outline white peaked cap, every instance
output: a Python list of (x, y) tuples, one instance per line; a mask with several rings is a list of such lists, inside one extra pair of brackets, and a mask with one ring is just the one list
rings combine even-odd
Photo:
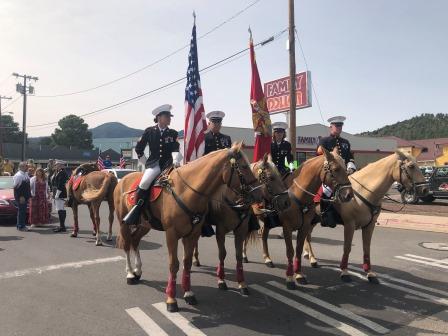
[(275, 122), (273, 123), (272, 124), (272, 128), (273, 130), (280, 129), (286, 130), (288, 127), (287, 123), (285, 122)]
[(343, 122), (347, 119), (346, 118), (345, 116), (334, 116), (336, 117), (332, 117), (327, 120), (330, 124), (333, 123), (345, 123)]
[(152, 113), (154, 116), (158, 116), (160, 114), (164, 112), (169, 113), (170, 113), (171, 116), (173, 116), (171, 113), (172, 107), (173, 106), (169, 104), (165, 104), (155, 108), (152, 112)]
[(206, 118), (211, 119), (223, 119), (225, 117), (225, 113), (222, 111), (212, 111), (206, 114)]

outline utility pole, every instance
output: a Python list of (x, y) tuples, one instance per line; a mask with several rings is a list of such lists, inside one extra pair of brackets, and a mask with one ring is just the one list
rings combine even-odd
[(4, 158), (3, 157), (3, 126), (1, 116), (2, 108), (1, 103), (3, 99), (7, 100), (11, 100), (13, 98), (11, 97), (1, 96), (0, 94), (0, 157)]
[(295, 52), (295, 39), (294, 6), (294, 0), (289, 0), (289, 48), (290, 82), (290, 107), (288, 117), (289, 134), (291, 146), (291, 150), (295, 161), (297, 156), (296, 149), (296, 142), (297, 144), (296, 135), (296, 75)]
[(19, 82), (16, 86), (16, 90), (23, 95), (23, 120), (22, 129), (23, 133), (22, 150), (21, 160), (25, 162), (26, 154), (26, 115), (27, 93), (32, 94), (34, 94), (34, 87), (30, 85), (29, 84), (27, 88), (27, 80), (32, 80), (37, 81), (38, 77), (34, 76), (24, 75), (20, 75), (16, 73), (11, 74), (17, 78), (23, 78), (24, 82), (23, 83), (23, 87)]

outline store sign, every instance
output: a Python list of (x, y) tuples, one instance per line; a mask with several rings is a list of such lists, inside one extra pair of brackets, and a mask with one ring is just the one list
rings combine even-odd
[(297, 144), (300, 145), (308, 145), (317, 146), (321, 137), (308, 137), (298, 136), (297, 139)]
[(121, 149), (121, 153), (124, 158), (127, 159), (131, 159), (132, 157), (132, 149)]
[[(267, 108), (270, 114), (272, 114), (289, 111), (290, 105), (290, 79), (289, 76), (268, 82), (264, 84), (264, 92), (266, 99)], [(300, 109), (312, 106), (311, 99), (311, 76), (309, 71), (296, 74), (296, 109)]]

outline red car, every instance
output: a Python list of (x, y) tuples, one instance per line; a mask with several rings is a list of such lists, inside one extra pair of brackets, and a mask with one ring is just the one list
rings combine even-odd
[[(7, 220), (11, 220), (16, 219), (17, 215), (17, 209), (16, 202), (14, 198), (13, 181), (13, 176), (0, 176), (0, 223), (4, 223)], [(51, 213), (52, 205), (50, 201), (48, 205), (49, 209), (50, 214)], [(29, 211), (29, 207), (27, 210), (27, 216)]]

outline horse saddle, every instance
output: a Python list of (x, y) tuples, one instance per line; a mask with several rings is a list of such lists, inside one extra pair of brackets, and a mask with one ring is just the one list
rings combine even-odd
[[(169, 167), (163, 171), (153, 182), (150, 187), (149, 202), (155, 202), (159, 197), (164, 187), (167, 182), (169, 175), (173, 169), (173, 167)], [(128, 193), (127, 200), (130, 205), (136, 205), (135, 198), (135, 194), (143, 175), (134, 181), (134, 182), (131, 186), (131, 191)]]
[(68, 180), (69, 185), (72, 185), (72, 190), (75, 191), (79, 188), (79, 186), (83, 180), (84, 180), (85, 176), (82, 176), (74, 175), (70, 177), (69, 182)]

